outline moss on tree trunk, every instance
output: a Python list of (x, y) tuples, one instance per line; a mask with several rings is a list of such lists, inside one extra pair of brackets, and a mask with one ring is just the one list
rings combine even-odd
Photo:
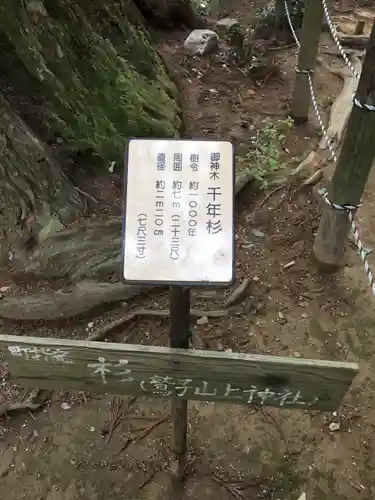
[(176, 102), (177, 91), (168, 74), (166, 67), (153, 46), (149, 36), (143, 25), (142, 18), (132, 0), (80, 0), (1, 0), (0, 5), (0, 69), (4, 86), (20, 98), (13, 103), (28, 123), (34, 123), (35, 118), (29, 105), (27, 111), (21, 100), (26, 93), (31, 94), (37, 110), (36, 125), (44, 138), (58, 136), (74, 151), (91, 151), (106, 161), (121, 160), (124, 150), (125, 138), (132, 136), (172, 137), (178, 135), (180, 124), (180, 109)]
[(79, 193), (70, 183), (46, 146), (35, 135), (17, 115), (0, 92), (0, 241), (0, 264), (7, 256), (7, 245), (12, 245), (19, 237), (27, 239), (30, 235), (31, 219), (34, 226), (42, 226), (49, 221), (51, 217), (56, 216), (63, 222), (68, 221), (84, 210), (85, 204)]

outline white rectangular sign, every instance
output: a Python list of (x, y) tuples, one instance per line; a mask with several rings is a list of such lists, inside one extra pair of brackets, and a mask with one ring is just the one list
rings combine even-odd
[(229, 284), (234, 280), (234, 158), (232, 143), (223, 141), (164, 140), (133, 139), (128, 143), (125, 177), (125, 208), (123, 262), (123, 276), (125, 281), (139, 283), (200, 284), (204, 283)]

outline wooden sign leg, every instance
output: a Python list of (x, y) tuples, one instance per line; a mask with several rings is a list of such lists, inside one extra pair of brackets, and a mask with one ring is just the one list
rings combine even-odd
[[(174, 348), (185, 349), (189, 349), (190, 333), (190, 289), (182, 287), (171, 287), (170, 292), (170, 347)], [(173, 428), (172, 450), (174, 454), (175, 462), (175, 471), (176, 479), (181, 480), (184, 478), (185, 470), (187, 459), (187, 400), (177, 399), (171, 400), (171, 412)]]

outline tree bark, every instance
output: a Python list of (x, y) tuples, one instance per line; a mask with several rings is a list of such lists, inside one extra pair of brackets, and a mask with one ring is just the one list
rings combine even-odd
[(0, 92), (0, 238), (2, 242), (0, 246), (0, 266), (6, 256), (8, 248), (18, 237), (22, 237), (25, 228), (25, 236), (30, 237), (29, 228), (27, 222), (32, 216), (35, 222), (41, 227), (50, 220), (52, 216), (57, 216), (63, 223), (67, 222), (85, 209), (84, 201), (62, 172), (60, 166), (55, 160), (44, 143), (39, 140), (14, 111)]
[[(178, 135), (181, 122), (176, 89), (144, 26), (142, 17), (132, 0), (112, 0), (108, 2), (100, 0), (41, 0), (36, 2), (28, 0), (1, 0), (0, 5), (0, 71), (2, 84), (0, 88), (12, 99), (11, 103), (26, 121), (36, 127), (42, 138), (50, 140), (57, 137), (73, 153), (89, 151), (106, 161), (122, 161), (125, 138), (133, 136), (173, 137)], [(25, 107), (25, 95), (32, 104)]]

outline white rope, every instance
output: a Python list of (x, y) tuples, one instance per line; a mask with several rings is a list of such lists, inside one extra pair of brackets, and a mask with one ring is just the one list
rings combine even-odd
[(325, 16), (330, 30), (333, 38), (336, 44), (341, 55), (351, 71), (357, 80), (361, 79), (359, 74), (352, 63), (349, 59), (346, 53), (339, 40), (338, 34), (336, 29), (331, 18), (326, 0), (321, 0)]
[[(361, 79), (359, 74), (350, 60), (347, 55), (339, 40), (337, 31), (330, 16), (328, 6), (326, 0), (321, 0), (325, 16), (333, 38), (336, 44), (341, 55), (354, 76), (357, 80)], [(370, 111), (375, 111), (375, 106), (367, 104), (363, 104), (358, 100), (354, 93), (353, 102), (357, 107)]]
[[(375, 280), (371, 270), (370, 269), (367, 257), (369, 252), (365, 249), (360, 238), (358, 228), (355, 222), (353, 213), (358, 209), (360, 205), (343, 204), (343, 205), (331, 202), (328, 197), (328, 193), (324, 193), (323, 197), (326, 203), (333, 209), (346, 211), (348, 215), (354, 242), (358, 250), (359, 255), (363, 263), (365, 270), (373, 295), (375, 296)], [(311, 74), (313, 70), (302, 70), (296, 69), (296, 72), (306, 74), (311, 95), (312, 102), (320, 127), (325, 138), (333, 159), (336, 164), (338, 161), (338, 157), (332, 145), (332, 141), (330, 140), (319, 111), (317, 100), (312, 81)], [(284, 0), (285, 11), (292, 34), (297, 45), (300, 49), (300, 43), (293, 26), (287, 2), (287, 0)], [(369, 111), (375, 111), (375, 106), (365, 105), (361, 104), (355, 96), (353, 102), (356, 106)], [(326, 5), (325, 0), (322, 0), (323, 6)], [(329, 12), (326, 16), (328, 22)]]

